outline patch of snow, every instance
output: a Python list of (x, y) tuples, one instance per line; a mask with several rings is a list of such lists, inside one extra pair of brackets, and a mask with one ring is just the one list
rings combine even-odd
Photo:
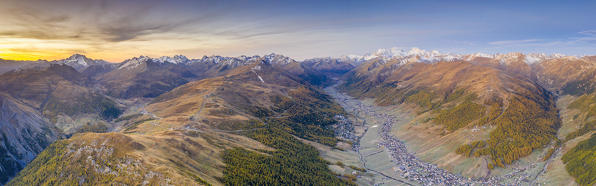
[(415, 62), (431, 63), (442, 62), (448, 62), (461, 60), (470, 61), (478, 57), (488, 58), (493, 59), (502, 63), (508, 63), (513, 61), (522, 60), (526, 63), (529, 64), (539, 63), (546, 60), (552, 59), (565, 58), (570, 57), (560, 54), (553, 54), (549, 55), (541, 53), (530, 53), (526, 54), (522, 53), (492, 54), (481, 53), (467, 54), (460, 54), (442, 53), (436, 50), (428, 51), (418, 48), (404, 48), (394, 47), (392, 48), (385, 48), (379, 49), (374, 52), (368, 53), (364, 55), (349, 55), (333, 58), (345, 62), (349, 62), (355, 65), (363, 63), (370, 60), (377, 59), (380, 64), (384, 63), (390, 60), (397, 60), (399, 65)]
[(380, 59), (382, 62), (390, 60), (398, 60), (400, 64), (404, 64), (412, 62), (418, 62), (433, 63), (441, 61), (455, 61), (463, 58), (461, 55), (447, 54), (441, 53), (435, 50), (431, 51), (427, 51), (422, 49), (416, 48), (411, 48), (409, 49), (394, 47), (387, 49), (379, 49), (375, 52), (366, 54), (362, 56), (356, 55), (349, 55), (340, 57), (341, 59), (345, 59), (347, 61), (352, 61), (356, 63), (360, 63), (369, 60), (376, 59)]
[(137, 57), (127, 60), (122, 63), (118, 69), (131, 69), (136, 67), (152, 59), (146, 56), (140, 56), (138, 57)]
[(265, 82), (261, 76), (256, 72), (256, 70), (260, 70), (260, 66), (258, 65), (254, 67), (253, 67), (251, 71), (255, 73), (260, 81), (263, 83), (265, 83)]
[(86, 56), (79, 54), (75, 54), (65, 59), (53, 61), (51, 62), (57, 64), (62, 64), (70, 66), (74, 68), (79, 71), (83, 70), (89, 66), (91, 65), (100, 64), (107, 64), (107, 62), (102, 60), (94, 60), (86, 57)]
[(539, 56), (535, 56), (529, 55), (526, 56), (525, 57), (525, 63), (529, 64), (533, 64), (541, 61), (545, 59)]
[(176, 55), (172, 57), (168, 56), (163, 56), (154, 60), (155, 61), (162, 63), (166, 63), (179, 64), (189, 63), (190, 61), (186, 56), (180, 55)]

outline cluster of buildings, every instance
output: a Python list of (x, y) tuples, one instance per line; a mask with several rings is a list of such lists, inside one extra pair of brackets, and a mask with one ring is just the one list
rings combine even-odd
[(415, 181), (424, 185), (470, 185), (474, 184), (489, 185), (498, 185), (499, 180), (493, 177), (489, 178), (465, 178), (459, 175), (451, 173), (445, 170), (440, 168), (433, 164), (424, 162), (416, 158), (414, 155), (407, 152), (406, 145), (401, 141), (391, 135), (391, 128), (394, 122), (393, 118), (387, 115), (375, 114), (381, 117), (385, 117), (387, 120), (379, 131), (382, 141), (378, 145), (387, 149), (392, 157), (392, 161), (397, 165), (396, 171), (403, 177), (411, 181)]
[(358, 141), (358, 137), (354, 133), (354, 126), (350, 120), (346, 117), (343, 115), (337, 115), (333, 118), (338, 122), (334, 125), (335, 129), (335, 136), (347, 141), (355, 142)]
[[(358, 100), (338, 92), (333, 89), (326, 90), (333, 95), (344, 108), (358, 116), (362, 114), (373, 117), (384, 122), (381, 126), (369, 126), (372, 127), (381, 127), (378, 131), (381, 138), (378, 147), (385, 148), (390, 155), (393, 163), (395, 164), (394, 170), (397, 176), (401, 177), (413, 182), (419, 183), (423, 185), (519, 185), (525, 183), (533, 183), (528, 180), (531, 176), (530, 169), (535, 169), (539, 167), (535, 163), (523, 168), (514, 168), (514, 171), (502, 176), (485, 177), (477, 178), (467, 178), (438, 167), (434, 164), (428, 163), (418, 159), (412, 154), (408, 152), (405, 143), (391, 134), (391, 129), (397, 120), (395, 117), (381, 112), (375, 112), (374, 106), (366, 104)], [(353, 123), (350, 119), (343, 115), (338, 115), (334, 117), (338, 122), (335, 129), (336, 136), (348, 141), (352, 141), (354, 150), (359, 152), (359, 143), (360, 137), (354, 133), (355, 126), (360, 124)], [(366, 134), (369, 128), (365, 127), (363, 134)], [(366, 121), (361, 125), (366, 126)], [(361, 154), (360, 160), (364, 159)]]

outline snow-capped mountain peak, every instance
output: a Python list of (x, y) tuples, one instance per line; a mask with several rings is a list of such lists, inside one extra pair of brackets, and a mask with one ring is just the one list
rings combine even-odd
[(518, 52), (511, 52), (513, 53), (501, 54), (495, 54), (491, 56), (486, 56), (495, 60), (498, 60), (501, 64), (505, 64), (513, 62), (520, 61), (529, 64), (533, 64), (548, 60), (562, 58), (567, 56), (559, 54), (554, 54), (550, 55), (543, 53), (530, 53), (526, 54)]
[(371, 59), (376, 58), (380, 58), (387, 59), (404, 57), (421, 56), (434, 56), (441, 55), (438, 51), (434, 50), (429, 52), (415, 47), (413, 48), (408, 49), (404, 48), (392, 47), (393, 48), (385, 49), (378, 49), (377, 51), (373, 53), (365, 54), (363, 57), (368, 60)]
[(88, 65), (86, 61), (85, 60), (87, 59), (86, 56), (79, 54), (75, 54), (71, 56), (64, 61), (73, 62), (74, 62), (81, 65)]
[(397, 60), (401, 63), (418, 62), (425, 62), (429, 63), (441, 61), (452, 61), (456, 60), (461, 59), (461, 55), (448, 54), (444, 54), (436, 50), (428, 51), (418, 48), (405, 48), (394, 47), (390, 48), (385, 48), (379, 49), (374, 52), (365, 54), (361, 56), (357, 55), (348, 55), (339, 58), (345, 61), (349, 61), (355, 64), (374, 59), (378, 59), (382, 62), (392, 60)]
[(52, 61), (52, 63), (69, 65), (79, 71), (83, 70), (91, 65), (103, 64), (107, 64), (107, 62), (102, 60), (95, 60), (88, 58), (84, 55), (80, 54), (73, 54), (73, 55), (65, 59), (54, 61)]
[(151, 58), (146, 56), (140, 56), (138, 57), (134, 57), (130, 59), (126, 60), (123, 62), (121, 64), (118, 68), (119, 69), (129, 69), (134, 68), (146, 62), (151, 60)]
[(157, 59), (156, 61), (163, 63), (167, 63), (180, 64), (191, 62), (190, 61), (186, 56), (182, 55), (176, 55), (172, 57), (168, 56), (163, 56)]
[(291, 63), (296, 62), (296, 61), (288, 57), (281, 55), (273, 53), (263, 56), (264, 60), (269, 63), (274, 64), (279, 64), (283, 65)]
[(165, 64), (172, 64), (191, 65), (196, 63), (217, 64), (228, 65), (233, 67), (257, 63), (255, 62), (260, 62), (268, 64), (279, 64), (283, 65), (295, 62), (297, 62), (291, 58), (281, 55), (272, 53), (267, 55), (261, 56), (256, 55), (254, 56), (246, 56), (244, 55), (236, 57), (209, 56), (204, 56), (198, 59), (189, 59), (185, 56), (181, 55), (169, 56), (164, 56), (157, 58), (152, 58), (145, 56), (141, 56), (129, 59), (121, 63), (119, 69), (127, 69), (134, 68), (146, 62), (151, 62)]
[(428, 51), (418, 48), (405, 48), (394, 47), (390, 48), (385, 48), (379, 49), (374, 52), (363, 55), (348, 55), (337, 58), (336, 59), (356, 65), (371, 60), (376, 59), (383, 63), (391, 60), (395, 60), (399, 62), (399, 64), (404, 64), (414, 62), (433, 63), (443, 61), (456, 61), (461, 60), (468, 61), (472, 61), (478, 58), (487, 58), (499, 61), (501, 63), (509, 63), (515, 61), (520, 61), (529, 64), (539, 63), (546, 60), (568, 57), (571, 57), (560, 54), (528, 53), (527, 54), (516, 52), (518, 53), (496, 54), (477, 53), (469, 54), (460, 54), (442, 53), (436, 50)]

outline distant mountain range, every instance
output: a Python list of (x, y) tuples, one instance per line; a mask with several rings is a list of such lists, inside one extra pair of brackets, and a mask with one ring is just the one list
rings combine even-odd
[[(412, 62), (422, 62), (429, 63), (451, 61), (461, 60), (470, 61), (476, 58), (489, 58), (501, 61), (503, 63), (522, 57), (524, 62), (530, 64), (548, 60), (564, 58), (569, 59), (577, 59), (581, 57), (558, 54), (531, 53), (527, 54), (519, 53), (495, 54), (476, 53), (468, 54), (460, 54), (442, 53), (436, 50), (428, 51), (417, 48), (412, 48), (408, 49), (404, 48), (392, 47), (394, 48), (384, 48), (362, 55), (349, 55), (337, 57), (315, 58), (302, 60), (305, 62), (314, 61), (338, 61), (354, 65), (358, 65), (364, 62), (375, 59), (383, 61), (394, 60), (400, 60), (402, 64)], [(145, 56), (140, 56), (125, 60), (120, 63), (109, 63), (103, 60), (94, 60), (80, 54), (75, 54), (65, 59), (52, 61), (22, 61), (0, 60), (3, 64), (3, 67), (16, 62), (23, 63), (31, 63), (40, 65), (45, 63), (56, 64), (63, 64), (71, 66), (79, 71), (83, 70), (90, 66), (111, 64), (121, 68), (131, 68), (149, 60), (153, 62), (175, 64), (184, 64), (189, 65), (199, 63), (209, 63), (224, 64), (234, 66), (249, 64), (254, 62), (262, 58), (269, 62), (280, 64), (288, 64), (294, 62), (300, 62), (282, 55), (272, 53), (264, 56), (243, 56), (233, 57), (211, 56), (204, 56), (199, 59), (190, 59), (184, 55), (164, 56), (156, 58), (152, 58)], [(16, 69), (19, 67), (12, 67)]]

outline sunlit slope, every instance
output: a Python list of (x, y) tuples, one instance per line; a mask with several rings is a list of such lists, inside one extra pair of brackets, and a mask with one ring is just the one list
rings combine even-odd
[[(110, 133), (88, 133), (78, 134), (67, 140), (58, 141), (48, 148), (32, 163), (8, 185), (67, 184), (71, 183), (96, 184), (118, 183), (129, 184), (143, 183), (152, 184), (197, 185), (214, 185), (248, 183), (270, 184), (275, 183), (309, 183), (350, 184), (328, 170), (326, 162), (318, 157), (318, 151), (294, 138), (296, 136), (320, 142), (333, 146), (337, 142), (328, 126), (334, 123), (333, 116), (342, 112), (339, 106), (332, 103), (328, 97), (302, 79), (267, 63), (258, 63), (233, 69), (225, 75), (187, 83), (157, 97), (138, 114), (123, 116), (115, 120), (125, 123), (118, 131)], [(273, 171), (281, 174), (275, 176), (264, 173)], [(236, 162), (243, 159), (255, 160), (249, 161)], [(234, 173), (230, 170), (242, 170)]]
[(67, 140), (56, 141), (34, 160), (31, 164), (9, 183), (9, 185), (76, 184), (111, 184), (115, 183), (130, 184), (144, 183), (149, 184), (200, 185), (207, 183), (218, 183), (215, 177), (221, 177), (221, 170), (225, 164), (217, 157), (221, 150), (221, 146), (233, 147), (242, 142), (244, 148), (255, 148), (259, 145), (242, 137), (225, 135), (228, 139), (223, 138), (214, 134), (186, 131), (171, 131), (152, 135), (142, 135), (115, 133), (92, 133), (78, 134)]
[[(334, 145), (335, 138), (323, 136), (330, 136), (332, 132), (326, 130), (324, 126), (332, 124), (334, 114), (342, 112), (340, 106), (332, 103), (332, 99), (303, 80), (269, 64), (261, 63), (237, 68), (223, 76), (188, 83), (156, 98), (151, 104), (147, 106), (147, 110), (164, 119), (161, 120), (184, 122), (190, 126), (201, 127), (205, 125), (222, 130), (240, 130), (248, 128), (242, 124), (253, 120), (263, 122), (271, 119), (282, 120), (290, 123), (288, 127), (294, 129), (296, 135), (314, 140), (321, 140), (328, 144)], [(323, 131), (326, 135), (315, 135)], [(306, 124), (304, 129), (302, 124)]]
[[(417, 115), (421, 117), (420, 122), (431, 127), (435, 128), (433, 134), (426, 137), (430, 140), (445, 136), (455, 135), (459, 142), (459, 146), (450, 145), (433, 147), (431, 148), (448, 148), (452, 152), (468, 157), (486, 157), (489, 161), (484, 168), (502, 167), (530, 154), (535, 150), (547, 146), (554, 138), (560, 123), (557, 114), (557, 110), (555, 106), (555, 98), (550, 92), (523, 76), (508, 72), (492, 65), (480, 64), (464, 61), (430, 63), (410, 63), (403, 65), (399, 65), (399, 61), (390, 61), (386, 62), (371, 60), (348, 73), (343, 89), (355, 96), (374, 98), (378, 104), (383, 105), (408, 104), (415, 105)], [(473, 135), (475, 131), (489, 133), (486, 136), (476, 141), (468, 141), (468, 135)]]
[(596, 184), (596, 134), (593, 134), (590, 138), (579, 143), (565, 154), (562, 158), (563, 162), (566, 163), (566, 168), (569, 173), (576, 178), (576, 182), (582, 185), (592, 185)]

